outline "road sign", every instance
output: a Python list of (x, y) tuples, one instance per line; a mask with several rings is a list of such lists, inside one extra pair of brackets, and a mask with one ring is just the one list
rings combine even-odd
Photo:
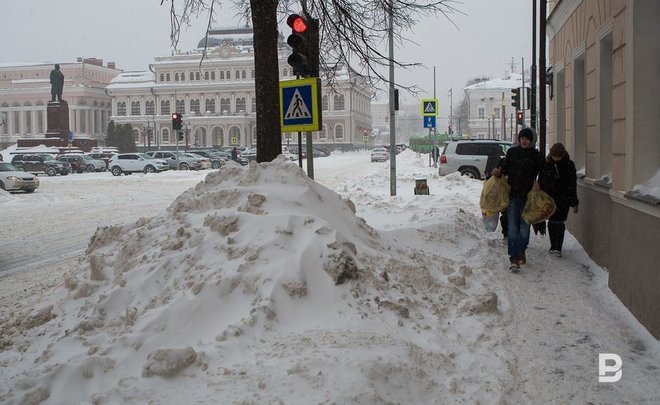
[(422, 99), (422, 103), (421, 107), (422, 107), (421, 115), (425, 117), (429, 116), (433, 116), (434, 117), (438, 115), (438, 100), (436, 99)]
[(280, 82), (280, 108), (281, 128), (282, 132), (311, 131), (317, 131), (321, 129), (321, 113), (320, 109), (321, 93), (320, 79), (315, 77), (310, 78), (285, 81)]
[(436, 128), (436, 117), (434, 116), (426, 116), (423, 118), (424, 124), (424, 128)]
[(231, 145), (238, 145), (238, 138), (236, 137), (232, 137), (231, 140)]

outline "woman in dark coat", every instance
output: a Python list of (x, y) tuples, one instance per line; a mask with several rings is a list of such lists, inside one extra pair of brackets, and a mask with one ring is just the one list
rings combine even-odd
[(549, 253), (558, 257), (562, 257), (562, 250), (565, 228), (564, 222), (566, 221), (570, 207), (573, 207), (574, 213), (578, 213), (578, 203), (576, 180), (577, 180), (575, 164), (571, 159), (563, 144), (559, 143), (555, 143), (550, 149), (550, 153), (546, 158), (539, 176), (539, 182), (541, 189), (550, 195), (554, 200), (557, 207), (556, 212), (548, 219), (548, 232), (551, 244)]

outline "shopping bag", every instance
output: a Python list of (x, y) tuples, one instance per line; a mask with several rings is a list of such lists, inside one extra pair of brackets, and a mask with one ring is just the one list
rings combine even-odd
[(510, 187), (507, 180), (507, 177), (503, 176), (500, 177), (492, 176), (484, 182), (480, 198), (480, 207), (482, 211), (493, 211), (497, 212), (504, 211), (509, 204), (509, 195)]
[(522, 214), (523, 220), (528, 224), (532, 225), (546, 220), (552, 216), (556, 209), (556, 204), (550, 195), (539, 189), (536, 191), (530, 191), (527, 196), (527, 200)]
[(494, 232), (497, 228), (499, 216), (499, 211), (482, 211), (482, 221), (487, 232)]

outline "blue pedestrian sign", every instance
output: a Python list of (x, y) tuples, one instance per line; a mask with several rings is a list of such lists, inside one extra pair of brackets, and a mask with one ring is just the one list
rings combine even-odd
[(436, 128), (436, 117), (434, 116), (426, 116), (424, 117), (423, 118), (424, 124), (424, 128)]
[(281, 122), (282, 132), (311, 131), (317, 131), (321, 129), (321, 114), (319, 106), (321, 97), (320, 90), (320, 78), (307, 78), (280, 82), (280, 98)]

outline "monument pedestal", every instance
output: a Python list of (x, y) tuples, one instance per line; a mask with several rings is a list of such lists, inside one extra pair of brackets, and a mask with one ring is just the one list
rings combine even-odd
[(61, 101), (50, 101), (47, 106), (47, 125), (46, 138), (52, 138), (57, 137), (61, 139), (63, 144), (67, 144), (67, 136), (70, 130), (69, 123), (69, 112), (68, 103), (63, 100)]

